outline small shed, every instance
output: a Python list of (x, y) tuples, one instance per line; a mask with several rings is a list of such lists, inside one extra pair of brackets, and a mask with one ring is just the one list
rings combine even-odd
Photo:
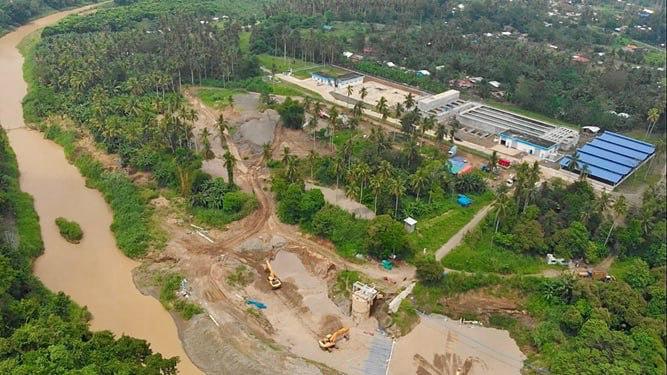
[(472, 205), (472, 199), (465, 195), (461, 194), (459, 194), (457, 200), (458, 204), (462, 206), (463, 207), (468, 207), (471, 203)]
[(417, 222), (416, 220), (410, 217), (406, 217), (408, 218), (404, 219), (404, 226), (405, 230), (409, 233), (413, 233), (415, 231)]

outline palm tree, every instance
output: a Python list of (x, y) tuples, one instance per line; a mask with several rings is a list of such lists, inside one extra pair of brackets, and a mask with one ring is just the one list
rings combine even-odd
[(376, 104), (375, 108), (377, 111), (379, 113), (384, 115), (387, 110), (387, 103), (388, 103), (387, 99), (383, 96), (382, 95)]
[(389, 188), (391, 192), (395, 197), (395, 212), (394, 217), (397, 217), (398, 211), (399, 199), (405, 192), (405, 188), (403, 180), (399, 176), (390, 180), (389, 181)]
[(352, 137), (343, 143), (343, 144), (340, 150), (341, 155), (344, 161), (346, 161), (348, 168), (350, 168), (355, 144), (354, 141), (354, 137)]
[(415, 104), (415, 101), (414, 97), (412, 93), (408, 93), (405, 98), (404, 104), (407, 109), (411, 109)]
[(394, 113), (396, 118), (400, 118), (404, 111), (404, 109), (401, 103), (396, 103)]
[(444, 123), (438, 123), (436, 129), (436, 141), (439, 145), (440, 144), (442, 143), (445, 137), (447, 132), (446, 127)]
[(410, 185), (412, 189), (416, 192), (416, 198), (418, 202), (420, 198), (420, 190), (424, 187), (428, 180), (428, 177), (422, 169), (420, 169), (410, 177)]
[(497, 166), (498, 160), (497, 150), (496, 152), (495, 149), (492, 153), (492, 154), (489, 159), (489, 168), (491, 172), (494, 172)]
[(363, 197), (364, 189), (366, 182), (369, 177), (371, 172), (370, 168), (367, 164), (362, 162), (356, 166), (356, 174), (360, 181), (360, 202), (363, 203)]
[(605, 240), (604, 244), (606, 245), (608, 242), (613, 230), (617, 224), (617, 221), (621, 218), (626, 214), (628, 209), (628, 205), (625, 196), (621, 195), (612, 206), (613, 212), (615, 214), (612, 220), (612, 225)]
[(229, 125), (227, 121), (224, 119), (224, 115), (221, 113), (218, 118), (216, 122), (216, 126), (218, 130), (221, 144), (224, 148), (225, 140), (224, 135), (225, 131), (229, 129)]
[(360, 90), (360, 96), (362, 101), (364, 100), (368, 93), (366, 87), (362, 86), (362, 88)]
[(313, 178), (314, 170), (314, 166), (315, 166), (319, 158), (319, 156), (314, 150), (310, 150), (307, 157), (308, 164), (310, 167), (310, 175), (311, 181)]
[(310, 97), (309, 96), (305, 96), (302, 102), (303, 107), (306, 112), (308, 112), (310, 109), (312, 101)]
[(350, 85), (348, 85), (347, 88), (347, 96), (350, 97), (352, 95), (354, 91), (352, 86)]
[(345, 165), (343, 159), (338, 156), (333, 157), (333, 161), (332, 165), (333, 171), (336, 176), (336, 187), (338, 190), (339, 184), (339, 180), (340, 176), (344, 169)]
[(264, 160), (268, 162), (272, 157), (272, 150), (271, 145), (270, 143), (266, 143), (262, 145), (262, 155)]
[(316, 146), (315, 143), (316, 140), (315, 135), (315, 130), (318, 124), (318, 121), (316, 116), (311, 116), (306, 125), (306, 127), (309, 131), (313, 140), (313, 148), (314, 150)]
[(648, 110), (647, 116), (648, 128), (647, 126), (646, 136), (649, 136), (652, 132), (656, 124), (659, 120), (661, 116), (661, 110), (655, 107), (652, 108)]
[(433, 130), (436, 125), (437, 121), (435, 115), (429, 115), (429, 116), (422, 119), (421, 129), (422, 133), (423, 134), (428, 131)]
[(313, 106), (313, 111), (315, 116), (320, 116), (320, 113), (322, 109), (322, 104), (318, 99)]
[(385, 180), (388, 180), (393, 174), (393, 166), (386, 160), (381, 160), (378, 166), (376, 174), (380, 176)]
[(510, 199), (505, 192), (499, 192), (494, 203), (494, 206), (496, 210), (495, 225), (495, 232), (497, 233), (499, 226), (501, 218), (505, 216), (510, 206)]
[(283, 149), (282, 163), (286, 166), (289, 160), (292, 156), (290, 153), (290, 150), (288, 146), (285, 146)]
[(577, 150), (571, 157), (567, 165), (567, 169), (572, 172), (576, 171), (574, 170), (579, 170), (579, 168), (580, 160), (579, 155)]
[(452, 144), (454, 141), (454, 140), (456, 133), (461, 127), (461, 125), (459, 121), (455, 119), (453, 119), (450, 123), (450, 131), (449, 131)]
[(377, 203), (379, 195), (382, 191), (385, 185), (385, 180), (382, 176), (378, 175), (376, 175), (370, 179), (370, 187), (373, 192), (374, 196), (374, 213), (378, 214), (377, 213)]
[(204, 159), (208, 160), (213, 159), (215, 155), (211, 149), (211, 145), (209, 139), (210, 134), (208, 128), (204, 128), (200, 134), (202, 146), (203, 147), (202, 151), (202, 155)]
[(581, 181), (586, 181), (588, 174), (589, 176), (590, 170), (588, 164), (583, 164), (583, 165), (580, 171), (580, 175), (579, 177)]
[(298, 163), (298, 158), (291, 156), (287, 158), (285, 166), (286, 176), (288, 180), (288, 181), (293, 182), (297, 180), (299, 176)]
[(338, 124), (339, 114), (335, 106), (332, 105), (332, 106), (329, 113), (330, 118), (329, 119), (329, 126), (330, 124), (329, 130), (330, 140), (332, 151), (334, 148), (333, 139), (336, 128)]
[(235, 185), (234, 180), (234, 167), (236, 164), (236, 160), (229, 150), (227, 150), (223, 156), (224, 162), (224, 166), (226, 167), (228, 178), (228, 183), (231, 185)]

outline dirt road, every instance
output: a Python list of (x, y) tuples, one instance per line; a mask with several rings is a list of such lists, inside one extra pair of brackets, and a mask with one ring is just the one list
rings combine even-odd
[(477, 212), (473, 218), (458, 232), (453, 236), (443, 245), (437, 250), (435, 254), (436, 260), (440, 261), (443, 258), (452, 250), (460, 244), (464, 238), (466, 234), (475, 229), (480, 222), (485, 218), (488, 212), (492, 209), (492, 205), (487, 205)]

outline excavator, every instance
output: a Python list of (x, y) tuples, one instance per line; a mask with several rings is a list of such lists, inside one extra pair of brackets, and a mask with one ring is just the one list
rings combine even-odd
[(272, 269), (268, 260), (266, 260), (266, 265), (268, 274), (267, 279), (273, 290), (278, 289), (282, 286), (282, 282), (274, 272)]
[(350, 329), (348, 327), (344, 327), (331, 334), (327, 334), (322, 340), (319, 340), (319, 345), (321, 349), (325, 350), (330, 351), (336, 346), (336, 342), (342, 337), (349, 338), (349, 333)]

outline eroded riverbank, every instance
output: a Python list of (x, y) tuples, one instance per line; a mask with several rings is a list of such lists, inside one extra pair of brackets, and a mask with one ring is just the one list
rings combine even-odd
[[(16, 47), (21, 40), (33, 31), (55, 22), (69, 14), (91, 8), (86, 7), (76, 10), (57, 13), (40, 19), (19, 28), (0, 39), (0, 121), (8, 133), (10, 143), (16, 154), (21, 175), (21, 189), (34, 197), (36, 210), (39, 215), (46, 252), (35, 263), (34, 272), (50, 290), (67, 292), (78, 304), (87, 306), (92, 315), (91, 328), (95, 330), (107, 329), (118, 335), (125, 334), (147, 340), (153, 349), (167, 356), (180, 356), (179, 371), (184, 374), (201, 373), (184, 352), (175, 323), (156, 299), (141, 294), (133, 284), (132, 271), (138, 264), (124, 256), (118, 249), (109, 227), (112, 220), (112, 215), (100, 192), (85, 187), (85, 181), (76, 168), (68, 163), (61, 148), (55, 144), (43, 138), (42, 134), (25, 128), (21, 103), (27, 89), (22, 72), (23, 59)], [(64, 216), (79, 222), (86, 235), (79, 245), (69, 244), (60, 236), (53, 220), (60, 216)]]

